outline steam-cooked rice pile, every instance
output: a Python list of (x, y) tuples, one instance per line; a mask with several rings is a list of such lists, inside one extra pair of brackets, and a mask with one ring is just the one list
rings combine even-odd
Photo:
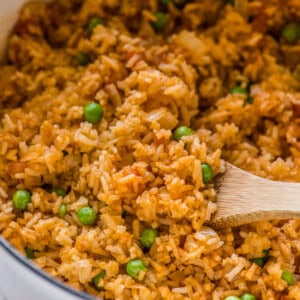
[[(47, 5), (32, 3), (25, 7), (9, 41), (7, 63), (0, 67), (0, 234), (25, 254), (24, 248), (34, 251), (34, 262), (48, 272), (76, 288), (107, 299), (223, 299), (227, 296), (250, 292), (260, 299), (300, 299), (299, 267), (300, 247), (300, 222), (295, 220), (267, 222), (216, 232), (204, 224), (216, 209), (214, 183), (203, 184), (201, 163), (209, 163), (215, 175), (223, 171), (222, 158), (260, 176), (282, 181), (300, 181), (300, 56), (300, 44), (289, 44), (280, 37), (281, 28), (288, 20), (300, 19), (300, 4), (299, 0), (248, 1), (236, 0), (234, 6), (215, 0), (191, 1), (183, 8), (157, 6), (157, 1), (101, 0), (70, 1), (62, 0)], [(83, 120), (83, 106), (91, 102), (100, 103), (104, 110), (104, 117), (96, 126)], [(27, 189), (33, 196), (26, 212), (13, 208), (12, 195), (18, 189)], [(97, 211), (97, 220), (94, 226), (81, 225), (76, 212), (87, 204)], [(141, 231), (148, 226), (157, 229), (159, 235), (149, 251), (143, 251), (140, 241)], [(125, 272), (126, 262), (139, 257), (148, 269), (135, 280)], [(150, 24), (156, 20), (152, 13), (161, 8), (168, 14), (168, 23), (163, 31), (155, 32)], [(182, 138), (179, 142), (173, 139), (172, 130), (181, 125), (191, 126), (195, 131), (194, 135)], [(107, 24), (96, 26), (90, 36), (86, 29), (87, 23), (94, 16), (104, 19)], [(103, 289), (97, 291), (90, 282), (102, 269), (107, 272), (102, 281)], [(87, 66), (77, 65), (75, 58), (79, 51), (88, 54), (91, 61)], [(295, 284), (289, 286), (281, 277), (283, 269), (294, 273)], [(262, 268), (250, 260), (261, 256), (269, 250), (270, 258)], [(237, 85), (249, 89), (249, 96), (229, 93), (229, 89)], [(51, 187), (60, 187), (67, 191), (66, 198), (51, 192)], [(57, 215), (62, 202), (67, 205), (67, 214), (62, 218)]]

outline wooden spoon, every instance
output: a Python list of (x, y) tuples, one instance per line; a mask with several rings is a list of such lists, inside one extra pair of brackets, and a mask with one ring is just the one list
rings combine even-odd
[(217, 228), (237, 226), (249, 223), (266, 220), (300, 218), (300, 184), (296, 183), (280, 182), (264, 179), (242, 170), (226, 162), (226, 171), (223, 175), (216, 179), (217, 199), (218, 210), (210, 222), (210, 225)]

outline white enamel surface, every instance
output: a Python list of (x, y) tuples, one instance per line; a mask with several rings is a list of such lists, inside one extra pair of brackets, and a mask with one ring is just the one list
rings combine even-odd
[[(11, 254), (0, 240), (0, 300), (70, 300), (89, 299), (89, 297), (82, 297), (72, 293), (59, 286), (54, 284), (46, 278), (35, 272)], [(6, 45), (6, 39), (18, 17), (19, 10), (26, 1), (27, 0), (0, 0), (0, 58), (2, 58)]]
[(66, 300), (70, 300), (89, 299), (78, 296), (59, 286), (55, 285), (50, 281), (34, 271), (9, 252), (7, 252), (7, 248), (2, 245), (0, 240), (0, 300)]
[(6, 42), (7, 37), (11, 29), (17, 18), (20, 7), (24, 4), (26, 0), (0, 0), (0, 54), (2, 58), (2, 56), (5, 48)]

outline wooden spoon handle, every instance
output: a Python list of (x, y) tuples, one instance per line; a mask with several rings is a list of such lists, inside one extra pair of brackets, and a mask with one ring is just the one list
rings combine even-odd
[(214, 227), (235, 226), (264, 220), (281, 219), (300, 218), (300, 183), (276, 182), (261, 178), (240, 169), (228, 163), (226, 164), (227, 172), (217, 182), (217, 201), (218, 209), (216, 214), (213, 218), (211, 222)]

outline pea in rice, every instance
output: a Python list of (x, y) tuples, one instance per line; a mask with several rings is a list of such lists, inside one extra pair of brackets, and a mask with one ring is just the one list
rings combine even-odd
[(244, 299), (300, 299), (299, 267), (300, 247), (300, 220), (263, 222), (216, 232), (205, 224), (217, 209), (213, 177), (224, 171), (223, 159), (260, 176), (283, 181), (300, 181), (300, 101), (300, 48), (298, 30), (300, 15), (300, 2), (295, 0), (251, 1), (164, 1), (92, 0), (76, 1), (60, 0), (49, 4), (33, 2), (24, 7), (8, 43), (7, 60), (0, 68), (0, 234), (41, 268), (75, 288), (106, 299), (224, 299), (232, 295)]

